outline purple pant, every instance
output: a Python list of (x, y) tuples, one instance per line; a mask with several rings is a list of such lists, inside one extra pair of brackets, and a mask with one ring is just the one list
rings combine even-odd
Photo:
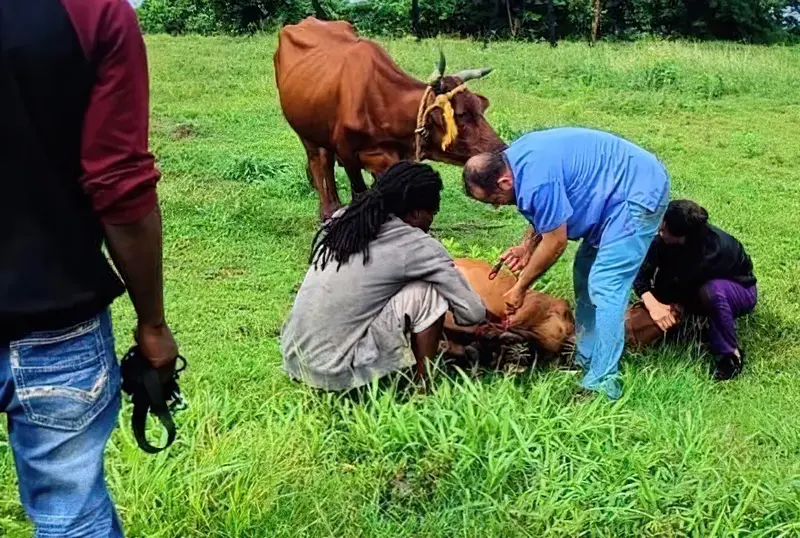
[(753, 310), (757, 301), (757, 288), (755, 284), (749, 287), (744, 287), (738, 283), (730, 280), (717, 279), (709, 281), (701, 287), (699, 298), (703, 316), (707, 316), (709, 323), (709, 341), (712, 352), (717, 355), (731, 354), (739, 348), (736, 327), (736, 318), (746, 314)]

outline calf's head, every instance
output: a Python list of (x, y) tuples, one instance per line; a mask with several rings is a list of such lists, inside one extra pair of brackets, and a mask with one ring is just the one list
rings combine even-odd
[(561, 351), (565, 344), (574, 336), (575, 330), (573, 314), (567, 302), (561, 299), (556, 299), (535, 291), (530, 291), (526, 296), (523, 306), (512, 318), (512, 327), (519, 327), (531, 331), (540, 347), (545, 350), (553, 353)]
[(505, 146), (483, 115), (490, 104), (486, 97), (472, 92), (465, 86), (467, 82), (487, 75), (492, 70), (488, 68), (466, 70), (451, 76), (444, 76), (446, 62), (442, 53), (439, 63), (429, 81), (434, 98), (425, 108), (422, 120), (423, 144), (425, 156), (435, 160), (463, 166), (471, 156), (501, 149)]

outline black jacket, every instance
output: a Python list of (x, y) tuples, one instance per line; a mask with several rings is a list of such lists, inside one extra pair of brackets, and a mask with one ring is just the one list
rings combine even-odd
[(689, 306), (693, 303), (701, 286), (710, 280), (723, 279), (734, 281), (746, 287), (756, 284), (752, 262), (741, 243), (729, 234), (713, 226), (709, 225), (703, 234), (694, 240), (683, 245), (666, 245), (659, 235), (654, 240), (650, 247), (634, 283), (634, 291), (640, 297), (649, 290), (661, 302), (667, 304), (680, 304)]

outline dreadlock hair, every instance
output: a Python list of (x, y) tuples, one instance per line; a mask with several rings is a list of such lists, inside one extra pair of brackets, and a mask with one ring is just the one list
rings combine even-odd
[(372, 188), (353, 201), (340, 216), (329, 220), (323, 225), (314, 237), (309, 263), (314, 265), (315, 269), (323, 270), (331, 260), (337, 262), (337, 270), (355, 254), (362, 253), (364, 265), (369, 261), (369, 245), (377, 236), (382, 225), (393, 216), (402, 217), (415, 210), (438, 211), (440, 202), (440, 193), (443, 187), (440, 175), (428, 165), (406, 161), (401, 161), (390, 167), (374, 184)]

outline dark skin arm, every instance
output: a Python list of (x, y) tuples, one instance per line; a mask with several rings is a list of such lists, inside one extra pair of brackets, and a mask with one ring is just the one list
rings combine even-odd
[(437, 355), (439, 351), (439, 344), (443, 331), (445, 320), (445, 316), (443, 316), (430, 327), (424, 331), (411, 335), (411, 346), (416, 362), (416, 372), (415, 376), (422, 384), (423, 391), (426, 391), (426, 380), (425, 361), (434, 359)]
[(567, 244), (567, 227), (565, 223), (552, 231), (542, 234), (542, 240), (531, 256), (529, 261), (520, 274), (516, 283), (504, 296), (507, 309), (507, 315), (511, 316), (523, 305), (525, 295), (532, 283), (549, 269), (565, 251)]
[(153, 367), (169, 373), (173, 369), (178, 352), (178, 347), (165, 320), (163, 298), (162, 253), (162, 226), (160, 210), (157, 206), (149, 215), (134, 223), (122, 225), (104, 224), (106, 240), (113, 261), (126, 285), (137, 316), (137, 326), (135, 338), (143, 355), (148, 359)]

